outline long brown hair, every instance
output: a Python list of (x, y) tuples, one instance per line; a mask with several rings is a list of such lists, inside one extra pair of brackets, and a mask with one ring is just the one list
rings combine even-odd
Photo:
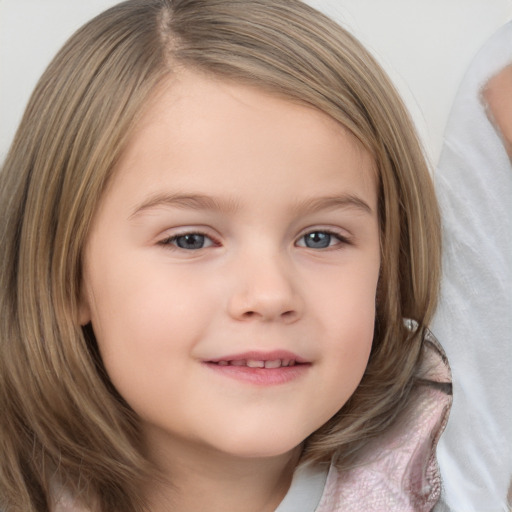
[[(112, 386), (102, 366), (92, 329), (79, 326), (78, 313), (81, 279), (81, 257), (90, 224), (103, 191), (129, 135), (155, 88), (180, 65), (224, 78), (253, 85), (322, 110), (348, 128), (374, 157), (379, 177), (379, 211), (381, 231), (381, 264), (374, 343), (367, 370), (356, 392), (338, 414), (306, 440), (303, 458), (326, 461), (337, 450), (341, 467), (350, 465), (367, 441), (385, 431), (404, 408), (420, 364), (423, 333), (436, 305), (440, 267), (439, 215), (427, 167), (411, 121), (388, 78), (365, 49), (341, 27), (299, 0), (129, 0), (101, 14), (73, 35), (46, 70), (35, 89), (0, 174), (0, 239), (5, 252), (0, 260), (0, 453), (0, 508), (5, 511), (41, 512), (52, 509), (51, 493), (61, 485), (91, 509), (113, 512), (140, 511), (143, 506), (137, 492), (141, 481), (152, 472), (141, 451), (138, 419)], [(413, 319), (417, 329), (409, 329), (403, 318)]]

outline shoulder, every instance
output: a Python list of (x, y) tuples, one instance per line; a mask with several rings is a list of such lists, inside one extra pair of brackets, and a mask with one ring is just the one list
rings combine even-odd
[(348, 471), (340, 472), (332, 464), (322, 498), (316, 512), (387, 510), (397, 512), (424, 512), (431, 511), (439, 499), (441, 492), (441, 480), (436, 457), (436, 448), (439, 438), (445, 427), (451, 405), (451, 373), (443, 350), (429, 331), (425, 336), (425, 352), (419, 378), (408, 406), (393, 427), (384, 435), (369, 444), (362, 455), (357, 466)]

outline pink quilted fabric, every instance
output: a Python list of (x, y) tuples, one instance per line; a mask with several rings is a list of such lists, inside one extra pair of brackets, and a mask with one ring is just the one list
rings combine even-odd
[(441, 481), (435, 453), (437, 442), (446, 424), (451, 403), (451, 374), (442, 350), (432, 336), (429, 335), (425, 369), (427, 382), (420, 384), (416, 390), (410, 405), (391, 431), (371, 444), (362, 456), (360, 465), (350, 471), (341, 473), (333, 465), (330, 470), (323, 495), (316, 512), (426, 512), (431, 511), (439, 499), (441, 490)]

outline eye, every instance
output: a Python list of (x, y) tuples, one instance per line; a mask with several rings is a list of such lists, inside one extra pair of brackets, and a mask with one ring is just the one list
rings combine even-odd
[(327, 248), (344, 243), (348, 243), (347, 239), (338, 234), (333, 233), (329, 231), (323, 231), (319, 230), (317, 231), (312, 231), (304, 235), (298, 240), (297, 245), (301, 247), (305, 247), (313, 249), (323, 249)]
[(201, 233), (186, 233), (172, 236), (163, 240), (158, 244), (168, 246), (173, 246), (180, 249), (191, 250), (197, 250), (209, 247), (216, 245), (212, 239), (206, 235)]

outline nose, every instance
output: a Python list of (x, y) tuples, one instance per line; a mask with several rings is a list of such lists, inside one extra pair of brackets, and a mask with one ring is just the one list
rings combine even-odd
[(233, 290), (230, 297), (228, 308), (231, 317), (240, 321), (263, 321), (267, 322), (278, 321), (284, 323), (292, 323), (298, 320), (303, 314), (304, 305), (301, 295), (298, 291), (298, 283), (291, 264), (281, 257), (275, 254), (264, 255), (260, 253), (254, 257), (241, 257), (232, 275)]

